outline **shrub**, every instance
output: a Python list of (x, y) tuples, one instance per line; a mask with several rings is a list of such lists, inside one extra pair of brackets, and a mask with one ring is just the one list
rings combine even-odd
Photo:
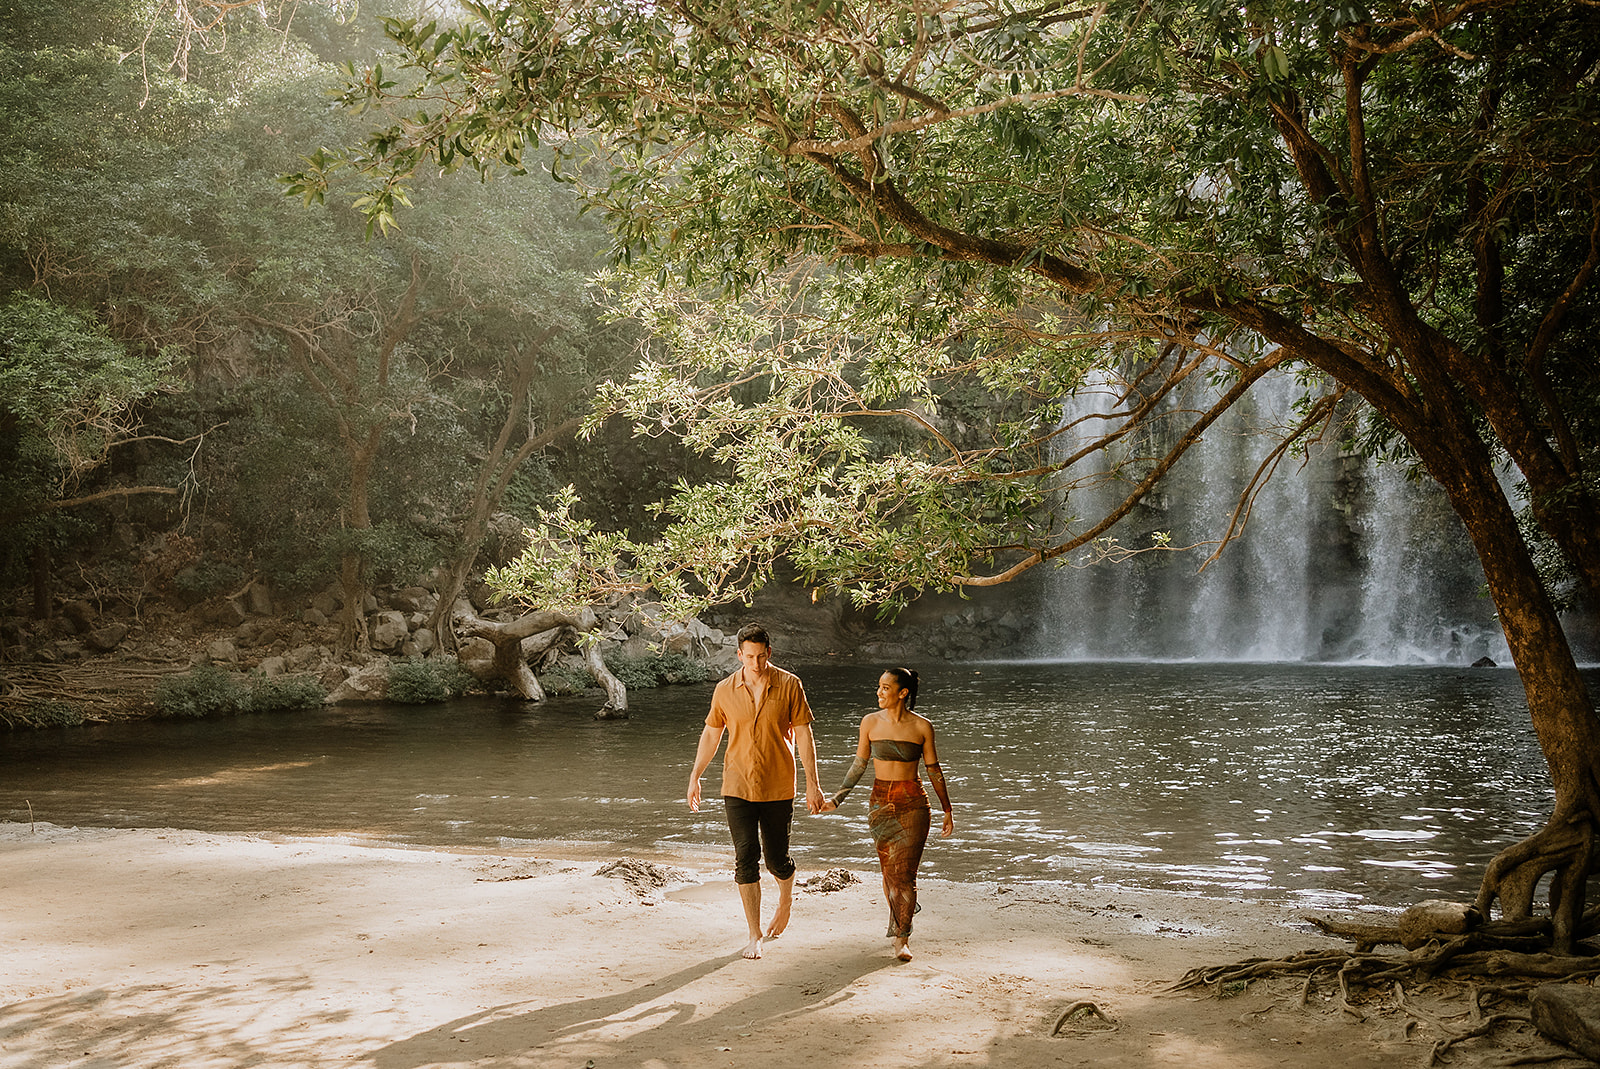
[(82, 708), (72, 703), (55, 700), (44, 700), (25, 704), (10, 710), (0, 707), (0, 720), (8, 729), (25, 728), (68, 727), (82, 725), (86, 718)]
[(196, 598), (208, 597), (240, 586), (248, 576), (245, 570), (233, 562), (206, 559), (175, 573), (172, 582), (173, 587), (181, 593)]
[(258, 713), (284, 711), (321, 706), (326, 696), (326, 691), (315, 677), (303, 674), (277, 677), (251, 676), (245, 701), (239, 711)]
[(556, 696), (576, 694), (596, 685), (591, 675), (585, 670), (562, 664), (558, 664), (538, 677), (541, 685), (548, 694)]
[(687, 656), (673, 653), (651, 654), (635, 657), (619, 653), (612, 653), (604, 657), (607, 668), (630, 690), (652, 688), (664, 685), (702, 682), (711, 677), (710, 670)]
[(325, 695), (322, 687), (313, 677), (302, 675), (272, 678), (255, 675), (243, 677), (212, 665), (199, 665), (185, 675), (168, 677), (159, 683), (154, 694), (154, 701), (159, 715), (171, 718), (201, 718), (210, 716), (282, 711), (320, 705)]
[(388, 700), (399, 703), (420, 704), (445, 701), (461, 696), (475, 683), (474, 677), (455, 660), (448, 658), (427, 659), (411, 658), (391, 665), (389, 673)]
[(238, 677), (212, 665), (198, 665), (187, 674), (170, 676), (162, 680), (155, 689), (154, 700), (160, 716), (172, 718), (197, 718), (238, 712), (245, 697), (245, 690)]

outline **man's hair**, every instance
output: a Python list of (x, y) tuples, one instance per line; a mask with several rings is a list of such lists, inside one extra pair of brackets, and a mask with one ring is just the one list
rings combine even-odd
[(739, 646), (747, 642), (758, 643), (770, 649), (772, 644), (767, 632), (760, 624), (750, 623), (741, 627), (737, 634), (737, 642)]

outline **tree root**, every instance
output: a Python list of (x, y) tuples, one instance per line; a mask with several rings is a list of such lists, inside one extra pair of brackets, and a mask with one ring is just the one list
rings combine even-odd
[(1062, 1034), (1062, 1029), (1070, 1023), (1082, 1022), (1094, 1017), (1108, 1026), (1115, 1027), (1116, 1021), (1105, 1014), (1093, 1001), (1080, 1000), (1067, 1007), (1058, 1017), (1050, 1034), (1056, 1036)]
[(7, 728), (49, 726), (64, 722), (56, 711), (65, 706), (73, 723), (108, 722), (144, 714), (140, 706), (148, 702), (160, 680), (181, 669), (179, 665), (140, 667), (124, 661), (100, 665), (11, 664), (0, 675), (0, 726)]
[[(1304, 1008), (1319, 982), (1336, 986), (1341, 1010), (1362, 1022), (1367, 1016), (1356, 1003), (1362, 994), (1388, 996), (1392, 1005), (1411, 1017), (1405, 1028), (1407, 1038), (1420, 1022), (1441, 1036), (1433, 1046), (1428, 1065), (1440, 1064), (1455, 1044), (1485, 1036), (1506, 1023), (1530, 1023), (1531, 1017), (1516, 1006), (1485, 1014), (1484, 998), (1522, 1003), (1538, 985), (1600, 978), (1600, 959), (1521, 950), (1529, 943), (1543, 944), (1543, 936), (1512, 934), (1540, 927), (1531, 920), (1507, 924), (1493, 924), (1469, 933), (1400, 954), (1382, 954), (1364, 950), (1313, 950), (1277, 959), (1250, 959), (1230, 964), (1192, 969), (1164, 991), (1168, 993), (1204, 989), (1219, 997), (1235, 986), (1273, 977), (1304, 976), (1297, 1002)], [(1470, 989), (1468, 1008), (1462, 1015), (1440, 1016), (1422, 1009), (1408, 995), (1407, 984), (1415, 988), (1425, 984), (1441, 984)], [(1350, 936), (1363, 940), (1374, 937), (1372, 931)], [(1491, 986), (1476, 983), (1487, 976), (1496, 978)]]

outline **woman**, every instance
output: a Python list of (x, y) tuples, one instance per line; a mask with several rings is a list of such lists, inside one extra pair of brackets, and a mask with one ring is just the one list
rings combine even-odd
[(930, 807), (918, 775), (918, 761), (923, 762), (944, 810), (942, 838), (953, 834), (953, 816), (945, 781), (937, 757), (933, 724), (914, 712), (918, 685), (918, 674), (902, 667), (883, 672), (877, 688), (878, 709), (861, 720), (858, 750), (841, 789), (821, 808), (824, 813), (837, 808), (863, 775), (869, 755), (874, 761), (874, 778), (869, 811), (869, 829), (877, 847), (890, 914), (888, 936), (894, 939), (894, 953), (899, 960), (908, 961), (913, 957), (908, 945), (916, 903), (916, 874), (931, 825)]

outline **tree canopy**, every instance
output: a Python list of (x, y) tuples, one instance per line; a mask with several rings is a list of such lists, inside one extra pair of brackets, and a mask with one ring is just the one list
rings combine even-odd
[[(790, 550), (819, 553), (817, 570), (895, 588), (985, 581), (965, 568), (1000, 554), (999, 574), (1082, 546), (1083, 525), (1036, 526), (1064, 458), (1047, 454), (1053, 404), (1110, 362), (1147, 371), (1163, 354), (1233, 380), (1255, 376), (1268, 350), (1374, 402), (1370, 444), (1425, 438), (1429, 393), (1456, 390), (1528, 479), (1534, 509), (1593, 583), (1592, 490), (1583, 475), (1592, 442), (1594, 379), (1584, 343), (1596, 249), (1592, 164), (1595, 16), (1588, 4), (1467, 4), (1439, 12), (1410, 5), (1045, 5), (1020, 11), (982, 2), (922, 8), (829, 2), (814, 4), (484, 4), (461, 26), (391, 22), (405, 68), (352, 82), (347, 102), (412, 100), (416, 109), (346, 157), (298, 176), (312, 190), (347, 163), (378, 179), (365, 193), (370, 214), (389, 219), (408, 185), (430, 165), (548, 169), (584, 183), (598, 131), (611, 169), (586, 190), (612, 223), (617, 261), (631, 268), (627, 311), (649, 317), (665, 354), (617, 402), (644, 424), (684, 426), (690, 440), (730, 442), (728, 418), (745, 420), (737, 451), (752, 461), (734, 498), (687, 497), (674, 514), (780, 510)], [(942, 428), (952, 379), (992, 392), (1027, 392), (1040, 400), (979, 443), (928, 438), (887, 464), (862, 453), (859, 415), (919, 411), (929, 432)], [(896, 561), (873, 547), (887, 537), (930, 537), (919, 493), (962, 496), (961, 523), (934, 538), (940, 552)], [(714, 374), (766, 376), (762, 403), (718, 408), (691, 386)], [(703, 286), (739, 302), (709, 309)], [(890, 511), (873, 486), (914, 504)], [(828, 531), (851, 543), (830, 553)]]

